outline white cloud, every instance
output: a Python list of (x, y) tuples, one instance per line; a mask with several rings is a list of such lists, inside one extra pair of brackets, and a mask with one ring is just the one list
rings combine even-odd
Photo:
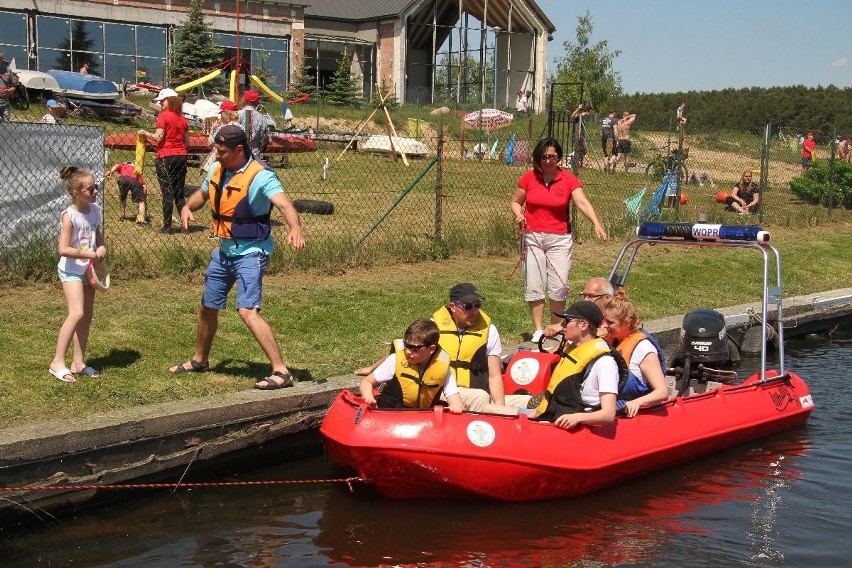
[(829, 64), (830, 67), (839, 68), (852, 67), (852, 60), (845, 58), (841, 58)]

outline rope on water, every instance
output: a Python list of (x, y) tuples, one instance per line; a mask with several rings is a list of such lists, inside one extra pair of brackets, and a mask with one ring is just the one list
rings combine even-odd
[(346, 478), (287, 480), (243, 481), (168, 483), (152, 483), (122, 484), (40, 485), (9, 487), (0, 487), (0, 492), (24, 492), (67, 491), (113, 489), (164, 489), (222, 487), (257, 486), (288, 485), (345, 483), (352, 492), (355, 483), (359, 482), (369, 484), (371, 480), (358, 477), (350, 477)]

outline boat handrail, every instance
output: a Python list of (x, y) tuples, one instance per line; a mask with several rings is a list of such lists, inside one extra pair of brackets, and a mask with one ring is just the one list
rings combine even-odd
[[(752, 225), (722, 225), (702, 223), (667, 222), (644, 222), (637, 227), (637, 235), (623, 246), (613, 266), (609, 279), (615, 288), (624, 286), (639, 249), (643, 245), (683, 246), (709, 248), (750, 249), (759, 251), (763, 259), (763, 289), (761, 307), (762, 322), (761, 329), (761, 356), (760, 381), (765, 383), (767, 370), (767, 328), (769, 304), (776, 305), (777, 317), (775, 329), (778, 339), (779, 375), (785, 375), (782, 300), (781, 267), (780, 254), (776, 248), (769, 244), (770, 234), (760, 226)], [(775, 286), (770, 286), (769, 251), (774, 255)], [(623, 271), (619, 274), (619, 268), (624, 264)]]

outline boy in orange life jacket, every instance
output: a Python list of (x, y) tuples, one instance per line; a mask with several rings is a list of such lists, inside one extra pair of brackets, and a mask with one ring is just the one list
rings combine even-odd
[[(381, 408), (414, 408), (427, 409), (441, 403), (441, 394), (445, 396), (451, 413), (460, 413), (464, 411), (464, 407), (456, 380), (450, 365), (450, 358), (438, 343), (440, 333), (437, 325), (431, 319), (421, 318), (416, 320), (407, 328), (403, 339), (393, 341), (394, 351), (360, 382), (359, 388), (361, 395), (368, 404), (376, 404)], [(373, 390), (384, 383), (385, 387), (377, 399), (374, 395)]]
[(204, 290), (197, 328), (195, 352), (188, 362), (175, 364), (169, 369), (171, 373), (204, 372), (210, 369), (208, 357), (218, 324), (218, 313), (225, 308), (229, 291), (237, 284), (236, 306), (241, 319), (264, 351), (271, 364), (272, 373), (256, 382), (255, 389), (270, 390), (293, 386), (295, 380), (285, 364), (272, 328), (260, 315), (263, 276), (274, 244), (271, 231), (270, 214), (273, 206), (280, 210), (290, 230), (286, 240), (291, 247), (300, 251), (304, 249), (305, 242), (298, 214), (286, 195), (275, 173), (253, 158), (245, 132), (238, 125), (226, 125), (219, 129), (213, 139), (218, 161), (213, 164), (199, 190), (190, 195), (180, 213), (183, 231), (188, 231), (190, 221), (194, 221), (193, 213), (210, 200), (213, 220), (213, 231), (219, 238), (219, 248), (213, 252), (206, 272)]
[(119, 193), (120, 217), (122, 220), (126, 218), (126, 200), (129, 193), (133, 202), (137, 204), (138, 211), (136, 218), (136, 224), (148, 224), (146, 212), (147, 188), (143, 176), (135, 173), (135, 168), (132, 162), (117, 163), (110, 169), (107, 175), (111, 176), (117, 173), (119, 177), (118, 183)]

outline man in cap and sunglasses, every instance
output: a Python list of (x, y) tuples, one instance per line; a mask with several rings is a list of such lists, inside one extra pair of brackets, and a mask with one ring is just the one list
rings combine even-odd
[(255, 387), (262, 390), (271, 390), (293, 386), (295, 380), (285, 364), (272, 328), (260, 315), (262, 280), (273, 245), (270, 216), (273, 205), (281, 212), (290, 230), (286, 240), (293, 249), (303, 250), (305, 246), (299, 215), (286, 195), (275, 173), (253, 158), (245, 131), (239, 125), (225, 125), (218, 130), (213, 141), (218, 160), (212, 166), (199, 190), (190, 196), (181, 211), (181, 222), (185, 232), (194, 218), (192, 214), (210, 200), (213, 220), (213, 231), (219, 241), (219, 248), (213, 252), (207, 269), (197, 330), (197, 341), (193, 357), (187, 363), (178, 363), (169, 369), (173, 374), (209, 371), (208, 357), (218, 323), (218, 313), (225, 308), (228, 292), (237, 283), (236, 305), (239, 315), (269, 359), (272, 367), (271, 374), (257, 382)]
[(603, 339), (598, 338), (596, 334), (604, 319), (601, 309), (592, 301), (585, 300), (573, 303), (564, 311), (553, 313), (562, 319), (561, 325), (566, 338), (574, 345), (573, 349), (564, 354), (554, 369), (546, 391), (543, 396), (527, 397), (530, 408), (524, 409), (495, 405), (487, 405), (481, 410), (485, 412), (513, 415), (523, 413), (534, 419), (551, 422), (562, 429), (570, 429), (580, 424), (600, 424), (612, 422), (616, 415), (616, 400), (620, 389), (627, 377), (627, 366)]

